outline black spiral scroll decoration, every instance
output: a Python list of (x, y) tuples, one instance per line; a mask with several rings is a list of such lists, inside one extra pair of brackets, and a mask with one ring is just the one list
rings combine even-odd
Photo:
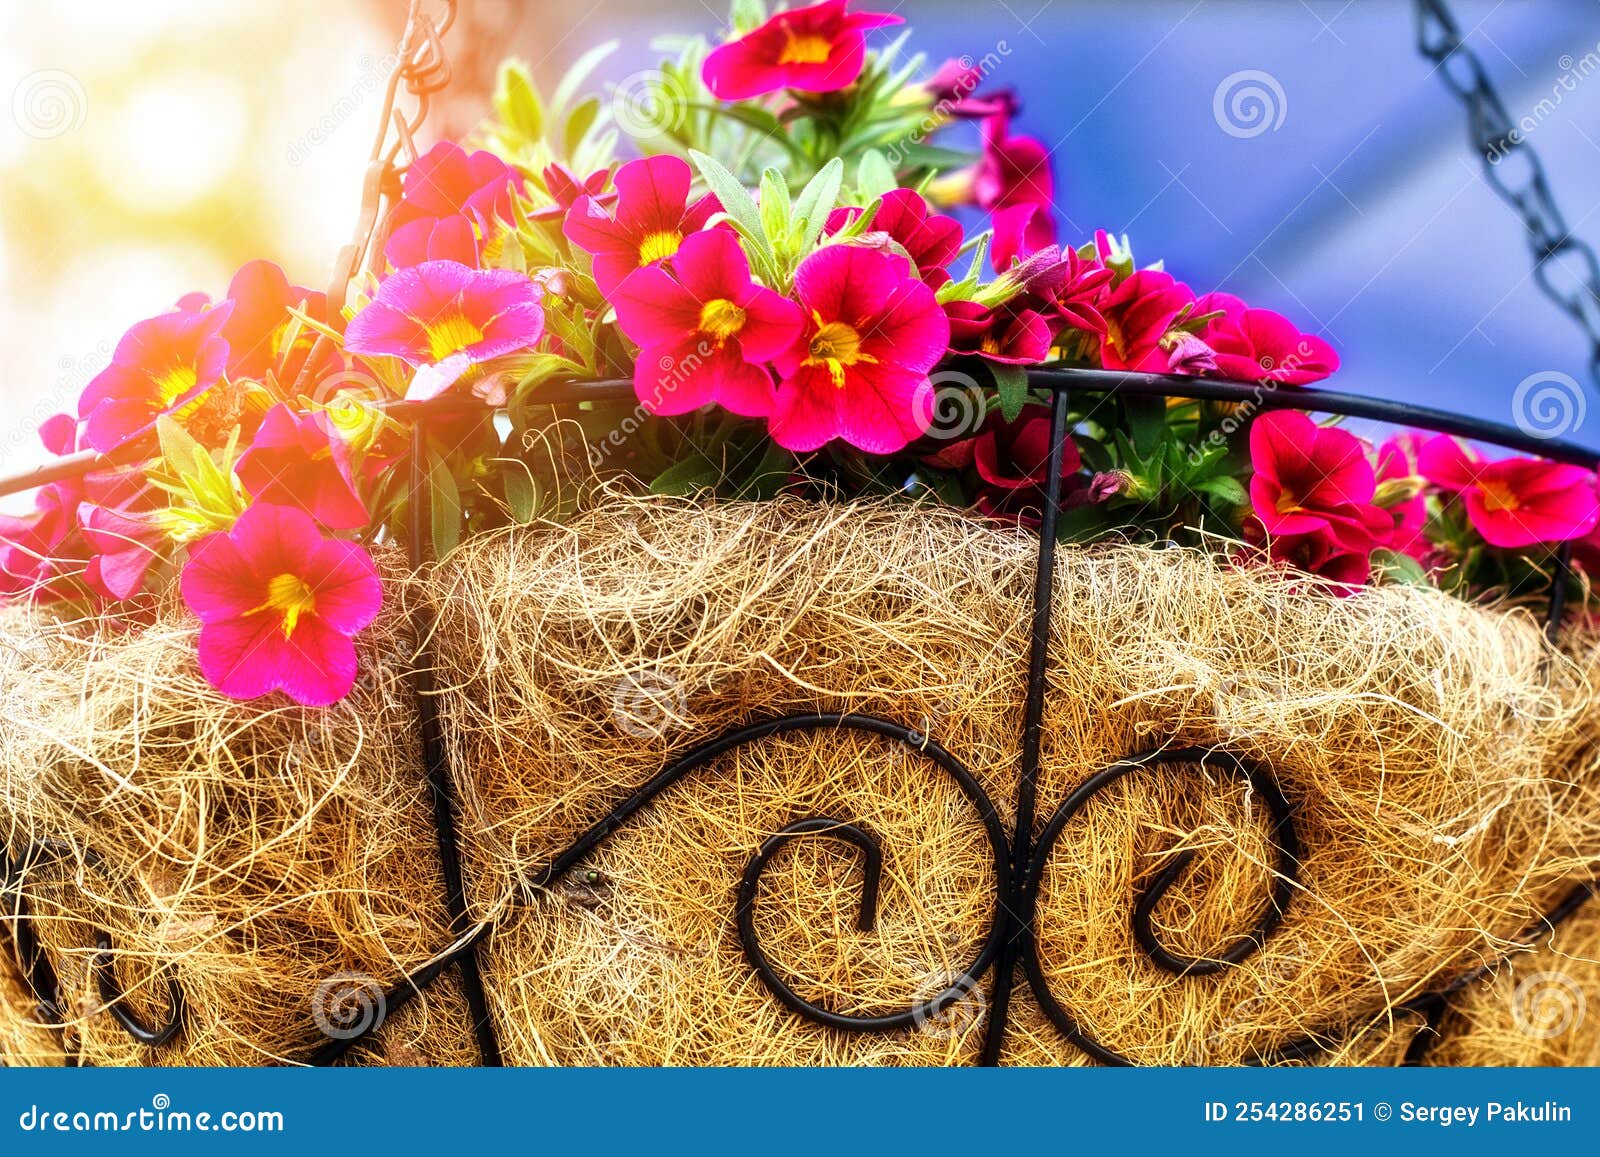
[(127, 1007), (125, 995), (116, 979), (114, 966), (115, 956), (109, 934), (100, 930), (96, 936), (97, 952), (92, 964), (101, 1000), (113, 1017), (134, 1040), (150, 1048), (157, 1048), (173, 1040), (183, 1026), (185, 1013), (184, 997), (181, 989), (169, 971), (163, 973), (168, 995), (168, 1013), (166, 1021), (153, 1027), (147, 1025)]
[(1134, 1061), (1093, 1038), (1053, 995), (1039, 959), (1034, 927), (1043, 876), (1053, 849), (1068, 822), (1100, 791), (1133, 772), (1165, 765), (1197, 765), (1244, 779), (1265, 803), (1271, 818), (1269, 840), (1275, 851), (1276, 864), (1273, 881), (1265, 906), (1254, 928), (1213, 957), (1194, 957), (1174, 953), (1160, 943), (1151, 924), (1155, 907), (1192, 862), (1194, 851), (1183, 851), (1172, 857), (1138, 896), (1130, 919), (1136, 942), (1155, 965), (1181, 978), (1216, 974), (1255, 955), (1281, 923), (1297, 885), (1300, 854), (1292, 807), (1274, 778), (1263, 769), (1226, 750), (1190, 747), (1152, 751), (1118, 762), (1091, 776), (1057, 808), (1037, 841), (1030, 869), (1021, 884), (1029, 943), (1021, 962), (1030, 985), (1044, 1013), (1066, 1038), (1096, 1060), (1109, 1065), (1132, 1065)]

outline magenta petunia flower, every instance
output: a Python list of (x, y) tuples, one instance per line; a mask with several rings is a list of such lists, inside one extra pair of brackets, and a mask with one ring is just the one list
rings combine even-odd
[(512, 220), (514, 198), (526, 187), (523, 175), (491, 152), (476, 151), (469, 154), (454, 142), (442, 141), (431, 148), (407, 169), (402, 179), (402, 196), (390, 216), (391, 231), (385, 246), (385, 256), (395, 268), (409, 267), (434, 258), (442, 251), (458, 253), (462, 227), (484, 239), (492, 237), (504, 222)]
[(647, 410), (659, 414), (681, 414), (713, 402), (743, 416), (762, 417), (771, 414), (775, 393), (767, 363), (795, 343), (805, 319), (794, 302), (751, 281), (747, 259), (734, 232), (714, 228), (686, 237), (670, 263), (675, 279), (659, 266), (643, 267), (627, 277), (611, 297), (621, 329), (641, 347), (634, 374), (635, 390)]
[(158, 416), (179, 412), (199, 401), (221, 379), (228, 361), (229, 345), (220, 334), (234, 307), (229, 301), (207, 309), (181, 309), (136, 323), (119, 340), (110, 366), (90, 381), (79, 399), (79, 416), (85, 420), (85, 442), (94, 449), (105, 453), (150, 431)]
[(1223, 315), (1210, 321), (1199, 336), (1216, 354), (1216, 376), (1243, 381), (1255, 381), (1300, 386), (1323, 380), (1339, 369), (1339, 356), (1325, 340), (1302, 332), (1292, 322), (1272, 310), (1251, 308), (1235, 295), (1217, 292), (1199, 298), (1193, 312), (1197, 315), (1221, 311)]
[(405, 395), (411, 400), (427, 400), (445, 391), (487, 361), (536, 346), (544, 334), (543, 289), (526, 275), (512, 270), (476, 270), (453, 261), (430, 261), (391, 273), (379, 286), (376, 296), (346, 327), (345, 351), (371, 356), (394, 356), (419, 369)]
[(990, 250), (991, 264), (996, 273), (1004, 273), (1011, 268), (1014, 259), (1027, 257), (1053, 244), (1056, 238), (1055, 225), (1048, 205), (1035, 202), (1022, 202), (994, 210), (991, 223), (993, 234)]
[(83, 539), (92, 553), (83, 572), (84, 584), (101, 597), (115, 601), (130, 599), (142, 590), (150, 567), (160, 559), (167, 538), (161, 530), (149, 521), (119, 510), (84, 502), (77, 511), (78, 526)]
[(709, 194), (690, 205), (688, 199), (692, 177), (688, 164), (679, 157), (659, 155), (628, 162), (619, 168), (613, 179), (617, 194), (614, 216), (608, 215), (591, 195), (577, 197), (563, 222), (566, 238), (593, 257), (593, 277), (602, 294), (608, 296), (634, 270), (660, 262), (676, 253), (685, 236), (700, 230), (712, 214), (720, 210), (720, 203)]
[(833, 92), (850, 86), (859, 76), (865, 64), (865, 31), (903, 23), (903, 17), (884, 13), (848, 13), (846, 0), (825, 0), (817, 5), (777, 13), (758, 28), (710, 52), (702, 67), (702, 78), (714, 96), (723, 101), (745, 100), (787, 88), (816, 93)]
[(181, 596), (202, 621), (198, 657), (204, 677), (224, 695), (249, 700), (279, 689), (301, 704), (320, 707), (343, 698), (353, 686), (358, 661), (351, 637), (371, 623), (380, 611), (382, 595), (377, 569), (369, 554), (357, 543), (324, 538), (310, 516), (292, 507), (258, 504), (245, 511), (230, 531), (211, 535), (196, 544), (180, 579)]
[(958, 119), (983, 119), (998, 115), (1010, 115), (1016, 111), (1019, 103), (1011, 89), (1000, 89), (989, 95), (977, 94), (976, 90), (985, 78), (984, 68), (967, 60), (948, 59), (922, 85), (938, 114)]
[(1102, 363), (1106, 369), (1160, 373), (1169, 371), (1169, 360), (1162, 342), (1184, 308), (1196, 300), (1190, 288), (1163, 271), (1145, 269), (1136, 271), (1112, 288), (1108, 287), (1097, 306), (1105, 326), (1101, 350)]
[(1460, 496), (1472, 525), (1490, 546), (1514, 548), (1579, 539), (1594, 530), (1600, 518), (1600, 504), (1594, 472), (1533, 457), (1514, 457), (1489, 462), (1471, 453), (1454, 438), (1441, 435), (1429, 439), (1418, 451), (1418, 472), (1442, 489)]
[(950, 323), (951, 336), (950, 344), (953, 351), (973, 354), (998, 363), (1017, 365), (1040, 364), (1048, 359), (1051, 345), (1051, 328), (1044, 315), (1032, 309), (1003, 307), (996, 309), (987, 308), (976, 302), (959, 300), (946, 303), (943, 307)]
[(1362, 442), (1346, 430), (1321, 427), (1303, 413), (1276, 410), (1257, 417), (1250, 427), (1249, 443), (1253, 474), (1249, 489), (1253, 511), (1269, 536), (1315, 535), (1331, 537), (1342, 549), (1368, 552), (1386, 542), (1393, 532), (1393, 521), (1389, 513), (1373, 504), (1377, 479)]
[(769, 432), (778, 445), (794, 451), (815, 450), (836, 437), (870, 453), (892, 453), (903, 448), (931, 424), (932, 387), (926, 375), (948, 350), (950, 327), (931, 290), (920, 281), (904, 258), (875, 249), (849, 245), (829, 245), (806, 257), (795, 273), (795, 291), (809, 320), (798, 341), (775, 361), (781, 380)]
[(236, 473), (254, 501), (302, 508), (323, 525), (332, 529), (350, 529), (365, 526), (370, 517), (355, 485), (348, 446), (325, 414), (297, 414), (281, 403), (267, 412), (247, 451), (236, 464)]
[[(883, 233), (908, 252), (925, 283), (936, 289), (952, 279), (947, 267), (959, 252), (963, 239), (962, 227), (953, 217), (931, 213), (926, 201), (916, 190), (901, 188), (886, 193), (871, 223), (868, 239), (874, 233)], [(826, 232), (831, 236), (859, 217), (864, 210), (856, 207), (834, 209), (827, 219)]]

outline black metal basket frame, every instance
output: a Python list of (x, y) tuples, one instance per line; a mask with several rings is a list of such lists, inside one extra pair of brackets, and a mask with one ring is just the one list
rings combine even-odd
[[(1108, 784), (1161, 765), (1199, 766), (1247, 780), (1267, 811), (1276, 866), (1255, 927), (1211, 958), (1186, 957), (1163, 947), (1151, 924), (1154, 908), (1190, 864), (1193, 853), (1172, 854), (1138, 895), (1129, 918), (1137, 946), (1154, 965), (1181, 979), (1216, 974), (1253, 956), (1285, 919), (1296, 890), (1302, 850), (1292, 806), (1271, 770), (1221, 745), (1152, 748), (1112, 763), (1084, 780), (1040, 825), (1037, 796), (1064, 457), (1073, 395), (1176, 398), (1329, 414), (1445, 433), (1592, 469), (1600, 455), (1590, 448), (1485, 420), (1382, 399), (1322, 389), (1089, 369), (1033, 369), (1028, 385), (1050, 395), (1051, 442), (1033, 599), (1017, 791), (1010, 831), (972, 772), (936, 739), (893, 720), (860, 714), (806, 713), (755, 719), (691, 746), (605, 815), (526, 883), (525, 894), (535, 895), (580, 867), (585, 858), (670, 786), (737, 748), (785, 733), (848, 730), (903, 744), (954, 781), (979, 817), (994, 858), (996, 885), (990, 928), (975, 958), (947, 988), (906, 1008), (867, 1014), (845, 1014), (807, 1000), (789, 985), (758, 942), (753, 917), (765, 868), (790, 840), (820, 835), (846, 844), (861, 857), (863, 873), (859, 927), (869, 931), (875, 920), (883, 853), (876, 836), (844, 818), (812, 815), (794, 820), (752, 850), (732, 900), (733, 927), (749, 965), (775, 999), (804, 1020), (842, 1032), (914, 1031), (989, 980), (982, 1064), (999, 1063), (1019, 969), (1045, 1015), (1064, 1037), (1095, 1061), (1119, 1066), (1132, 1061), (1092, 1035), (1052, 993), (1037, 951), (1034, 926), (1044, 869), (1067, 823)], [(502, 1064), (499, 1040), (483, 981), (479, 951), (493, 927), (470, 920), (457, 826), (456, 796), (434, 688), (431, 611), (419, 605), (413, 625), (418, 655), (410, 672), (417, 703), (421, 746), (454, 941), (425, 967), (403, 978), (383, 995), (387, 1014), (395, 1014), (449, 969), (458, 971), (483, 1065)], [(1259, 1043), (1253, 1054), (1259, 1064), (1300, 1060), (1334, 1049), (1351, 1031), (1401, 1012), (1417, 1013), (1426, 1022), (1407, 1048), (1406, 1064), (1419, 1064), (1433, 1044), (1450, 996), (1496, 970), (1492, 961), (1417, 997), (1296, 1040)], [(29, 848), (5, 863), (10, 919), (20, 963), (37, 1000), (41, 1021), (61, 1027), (64, 1018), (56, 973), (32, 929), (20, 879), (43, 858), (72, 855), (64, 844)], [(108, 934), (100, 932), (92, 968), (104, 1007), (137, 1042), (157, 1050), (183, 1031), (184, 994), (166, 974), (167, 1012), (161, 1024), (147, 1025), (129, 1010), (115, 974), (116, 955)], [(414, 570), (427, 565), (428, 456), (422, 452), (434, 406), (403, 404), (390, 412), (412, 422), (409, 550)], [(554, 408), (635, 399), (630, 381), (552, 383), (539, 399)], [(1577, 910), (1597, 889), (1593, 880), (1576, 885), (1558, 905), (1519, 935), (1529, 946)], [(1561, 621), (1570, 583), (1570, 545), (1551, 557), (1552, 579), (1546, 622), (1552, 632)], [(304, 1059), (315, 1066), (336, 1063), (380, 1028), (381, 1017), (362, 1031), (333, 1039)]]

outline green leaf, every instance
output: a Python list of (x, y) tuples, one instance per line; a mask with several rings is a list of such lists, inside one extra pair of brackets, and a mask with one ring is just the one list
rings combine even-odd
[(797, 254), (806, 253), (820, 236), (829, 213), (836, 206), (844, 175), (844, 162), (835, 156), (808, 183), (794, 203), (793, 217), (804, 222), (804, 231), (796, 250)]
[(436, 453), (428, 452), (427, 465), (432, 543), (435, 559), (442, 559), (451, 552), (460, 541), (462, 525), (462, 506), (456, 482), (445, 462)]
[(690, 157), (700, 172), (708, 187), (721, 203), (723, 210), (731, 220), (741, 227), (741, 231), (758, 246), (761, 256), (769, 266), (775, 263), (772, 247), (767, 239), (760, 211), (749, 191), (735, 175), (714, 159), (694, 150), (690, 150)]
[(915, 143), (904, 146), (900, 151), (908, 168), (931, 168), (943, 170), (963, 167), (974, 159), (975, 154), (941, 147)]
[(735, 34), (742, 35), (758, 27), (767, 20), (766, 4), (761, 0), (733, 0), (730, 19), (731, 26)]
[(1222, 475), (1197, 481), (1193, 487), (1196, 491), (1233, 506), (1243, 506), (1249, 503), (1249, 497), (1242, 484), (1232, 476)]
[(577, 153), (585, 137), (595, 123), (602, 108), (600, 99), (595, 96), (590, 96), (578, 104), (567, 118), (564, 135), (566, 154), (569, 158)]
[(532, 521), (539, 506), (539, 487), (528, 465), (519, 459), (507, 458), (498, 460), (501, 464), (504, 489), (507, 505), (512, 518), (517, 524), (526, 524)]
[(1427, 572), (1417, 560), (1402, 552), (1380, 549), (1373, 553), (1372, 560), (1383, 580), (1411, 586), (1421, 586), (1426, 587), (1432, 585)]
[(679, 496), (688, 496), (699, 490), (715, 487), (719, 479), (719, 471), (713, 462), (697, 454), (692, 457), (678, 461), (659, 474), (652, 481), (649, 488), (652, 493)]
[(760, 186), (759, 209), (765, 235), (769, 242), (776, 242), (788, 234), (792, 206), (786, 180), (778, 169), (768, 168), (762, 174)]
[(540, 140), (543, 130), (543, 109), (524, 62), (509, 58), (500, 67), (493, 104), (498, 119), (517, 134), (530, 140)]
[(1133, 443), (1142, 457), (1150, 457), (1156, 453), (1167, 434), (1167, 410), (1166, 399), (1159, 397), (1139, 397), (1129, 396), (1124, 399), (1124, 411)]
[(879, 198), (899, 186), (896, 174), (884, 155), (878, 149), (868, 149), (860, 158), (857, 172), (856, 193), (863, 198)]
[(601, 62), (618, 49), (620, 41), (612, 40), (601, 44), (583, 54), (569, 69), (555, 89), (550, 105), (552, 115), (558, 115), (576, 95), (582, 86)]
[(1029, 397), (1026, 370), (1020, 366), (994, 364), (990, 368), (994, 378), (999, 397), (1001, 413), (1007, 422), (1013, 421), (1019, 416)]

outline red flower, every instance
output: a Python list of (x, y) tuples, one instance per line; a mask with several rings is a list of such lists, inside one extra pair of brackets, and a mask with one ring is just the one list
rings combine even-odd
[[(462, 225), (475, 226), (478, 239), (492, 238), (500, 223), (512, 220), (514, 199), (526, 186), (522, 175), (491, 152), (478, 151), (468, 154), (454, 142), (440, 141), (406, 170), (402, 180), (403, 195), (390, 216), (391, 232), (385, 246), (385, 256), (396, 269), (438, 258), (429, 254), (437, 226), (458, 217), (464, 221), (450, 225), (453, 237), (440, 238), (439, 248), (458, 249)], [(448, 259), (460, 260), (458, 253)], [(462, 264), (476, 264), (476, 259)]]
[(1241, 299), (1226, 293), (1211, 293), (1197, 301), (1194, 312), (1198, 315), (1222, 310), (1223, 316), (1213, 319), (1199, 335), (1216, 354), (1216, 374), (1226, 379), (1302, 386), (1324, 379), (1339, 369), (1339, 356), (1325, 340), (1303, 333), (1282, 315), (1270, 310), (1249, 308)]
[(1003, 364), (1026, 365), (1038, 364), (1048, 359), (1051, 345), (1051, 328), (1043, 314), (1031, 309), (990, 309), (972, 301), (952, 301), (943, 305), (951, 328), (950, 347), (952, 351), (975, 354), (988, 360)]
[(1377, 480), (1361, 440), (1344, 430), (1320, 427), (1304, 414), (1293, 412), (1270, 412), (1257, 417), (1250, 430), (1250, 449), (1254, 473), (1249, 488), (1256, 519), (1246, 524), (1246, 534), (1255, 539), (1267, 536), (1270, 558), (1341, 583), (1359, 585), (1369, 577), (1371, 551), (1393, 541), (1395, 517), (1373, 503)]
[(958, 119), (982, 119), (999, 115), (1009, 115), (1017, 110), (1016, 96), (1008, 89), (1002, 89), (988, 96), (975, 95), (975, 90), (984, 78), (983, 70), (975, 65), (967, 65), (956, 59), (949, 59), (922, 84), (938, 113)]
[[(1426, 498), (1419, 488), (1417, 493), (1386, 506), (1394, 522), (1393, 532), (1386, 545), (1391, 549), (1420, 560), (1431, 552), (1431, 546), (1423, 535), (1427, 519)], [(1378, 449), (1376, 475), (1380, 489), (1387, 483), (1395, 484), (1418, 477), (1417, 458), (1421, 445), (1420, 436), (1413, 434), (1402, 434), (1389, 439)]]
[(1193, 292), (1188, 287), (1163, 271), (1146, 269), (1136, 271), (1104, 294), (1097, 308), (1106, 326), (1101, 349), (1102, 363), (1106, 369), (1161, 373), (1169, 370), (1169, 360), (1161, 343), (1184, 308), (1194, 302)]
[(1054, 203), (1054, 185), (1049, 151), (1037, 138), (1023, 135), (1012, 136), (1009, 131), (1010, 115), (1002, 114), (988, 118), (983, 124), (983, 151), (973, 176), (973, 197), (978, 206), (989, 211), (1028, 204), (1048, 207)]
[(325, 414), (296, 414), (282, 403), (268, 411), (249, 448), (237, 463), (236, 472), (253, 501), (303, 508), (325, 526), (336, 530), (366, 526), (370, 518), (355, 485), (348, 447)]
[(181, 309), (134, 324), (119, 341), (110, 366), (89, 382), (79, 400), (79, 415), (86, 420), (85, 439), (89, 446), (104, 453), (150, 431), (158, 416), (179, 412), (200, 400), (223, 376), (230, 350), (221, 332), (234, 307), (230, 301), (205, 310)]
[(143, 589), (149, 568), (161, 558), (166, 539), (161, 530), (148, 521), (108, 507), (83, 502), (77, 512), (79, 529), (88, 548), (94, 552), (87, 562), (83, 575), (84, 584), (101, 597), (115, 601), (130, 599)]
[[(884, 233), (908, 253), (925, 283), (935, 289), (951, 280), (947, 267), (959, 252), (963, 239), (962, 227), (953, 217), (930, 213), (926, 200), (913, 189), (898, 188), (885, 194), (871, 224), (867, 238), (874, 233)], [(863, 210), (855, 207), (834, 209), (826, 223), (826, 232), (830, 236), (861, 216)]]
[(837, 91), (854, 83), (865, 65), (865, 30), (903, 23), (903, 18), (886, 13), (846, 13), (846, 0), (828, 0), (812, 6), (778, 13), (761, 26), (711, 52), (702, 66), (702, 78), (714, 96), (723, 101), (744, 100), (787, 88), (816, 93)]
[(913, 275), (906, 259), (874, 249), (842, 244), (825, 246), (802, 261), (795, 275), (795, 291), (810, 321), (798, 342), (775, 361), (782, 377), (769, 432), (784, 449), (812, 451), (837, 437), (869, 453), (892, 453), (904, 447), (930, 425), (932, 389), (926, 375), (949, 348), (949, 325), (931, 290)]
[(751, 281), (747, 259), (734, 232), (716, 228), (687, 236), (670, 263), (675, 278), (656, 265), (637, 270), (626, 278), (611, 297), (621, 329), (642, 348), (635, 364), (635, 390), (647, 410), (659, 414), (681, 414), (713, 402), (744, 416), (769, 416), (774, 402), (773, 380), (766, 364), (794, 343), (805, 321), (795, 303)]
[(692, 177), (688, 164), (676, 156), (660, 155), (628, 162), (613, 177), (617, 192), (615, 216), (608, 216), (590, 195), (579, 196), (565, 217), (564, 232), (571, 242), (592, 255), (594, 279), (602, 294), (609, 296), (629, 273), (673, 256), (686, 235), (700, 230), (721, 205), (709, 194), (690, 206), (687, 201)]
[(310, 516), (295, 508), (260, 503), (244, 511), (231, 531), (211, 535), (197, 543), (181, 576), (181, 596), (200, 619), (199, 659), (202, 672), (215, 688), (233, 698), (250, 699), (281, 689), (300, 704), (320, 706), (342, 699), (353, 685), (358, 661), (351, 637), (371, 623), (381, 607), (381, 590), (376, 567), (367, 552), (356, 543), (323, 538)]
[(1595, 529), (1600, 512), (1594, 472), (1530, 457), (1507, 458), (1489, 462), (1469, 453), (1456, 439), (1441, 434), (1426, 441), (1417, 455), (1420, 473), (1442, 489), (1460, 496), (1472, 525), (1489, 545), (1504, 548), (1518, 548), (1581, 538)]
[[(290, 284), (279, 265), (259, 259), (246, 263), (237, 271), (229, 285), (227, 299), (232, 308), (219, 332), (228, 347), (227, 375), (230, 379), (245, 378), (262, 381), (270, 370), (276, 370), (278, 381), (288, 388), (295, 382), (318, 335), (302, 325), (292, 349), (284, 346), (292, 320), (288, 309), (301, 307), (314, 319), (328, 325), (325, 294)], [(338, 354), (327, 345), (318, 370), (330, 373), (339, 369)]]

